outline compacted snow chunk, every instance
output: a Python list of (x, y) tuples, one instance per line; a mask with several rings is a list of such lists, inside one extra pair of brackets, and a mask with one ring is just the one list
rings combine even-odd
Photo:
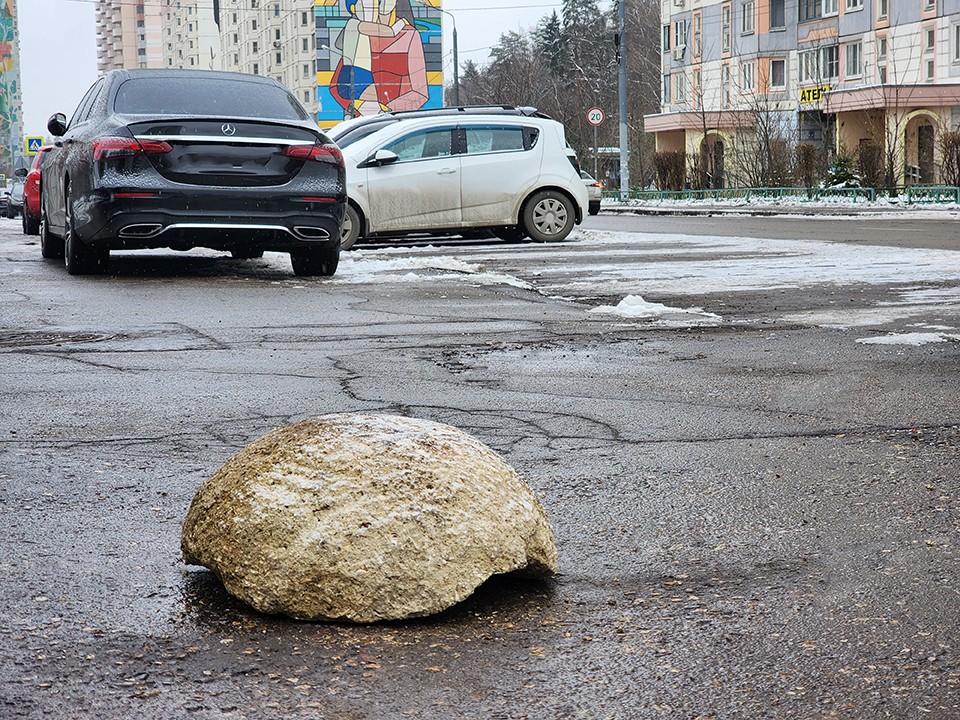
[(183, 561), (212, 569), (230, 593), (264, 613), (282, 613), (298, 619), (370, 622), (434, 614), (462, 601), (490, 576), (522, 570), (535, 576), (546, 576), (557, 570), (557, 554), (545, 512), (529, 487), (498, 454), (457, 428), (428, 421), (388, 415), (346, 414), (316, 417), (274, 430), (243, 449), (198, 489), (182, 529)]

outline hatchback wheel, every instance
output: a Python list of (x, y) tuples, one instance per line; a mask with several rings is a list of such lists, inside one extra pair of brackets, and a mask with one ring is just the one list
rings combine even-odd
[(63, 240), (65, 263), (68, 273), (72, 275), (81, 275), (98, 273), (105, 269), (109, 255), (109, 249), (84, 244), (78, 239), (74, 226), (73, 204), (69, 184), (65, 191), (65, 231)]
[(362, 225), (360, 216), (358, 212), (353, 206), (348, 203), (345, 212), (340, 246), (341, 250), (348, 250), (352, 248), (360, 238), (360, 230)]
[(559, 192), (547, 190), (535, 194), (526, 204), (523, 211), (524, 226), (532, 239), (539, 242), (556, 242), (561, 241), (567, 237), (573, 228), (575, 220), (575, 214), (572, 202), (566, 196)]
[(313, 248), (307, 248), (291, 251), (290, 254), (293, 271), (296, 276), (333, 276), (338, 266), (340, 246)]
[(40, 236), (41, 253), (42, 257), (49, 259), (62, 259), (64, 256), (64, 242), (63, 238), (55, 236), (51, 231), (47, 217), (45, 203), (41, 202), (41, 211), (38, 231)]

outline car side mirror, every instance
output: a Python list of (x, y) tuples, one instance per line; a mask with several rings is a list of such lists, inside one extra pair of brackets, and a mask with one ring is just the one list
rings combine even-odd
[(58, 113), (50, 117), (47, 124), (47, 128), (51, 135), (58, 137), (64, 135), (67, 129), (67, 117), (62, 113)]
[(395, 153), (389, 150), (381, 149), (366, 159), (359, 167), (363, 168), (370, 167), (377, 167), (394, 163), (399, 159), (399, 156)]
[(26, 177), (28, 174), (28, 170), (25, 168), (17, 168), (14, 172), (14, 176), (17, 177)]

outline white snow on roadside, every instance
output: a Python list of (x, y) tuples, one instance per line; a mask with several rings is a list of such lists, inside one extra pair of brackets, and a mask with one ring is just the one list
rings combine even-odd
[(679, 316), (685, 316), (685, 324), (690, 324), (691, 320), (690, 316), (697, 316), (693, 320), (694, 324), (706, 324), (717, 325), (722, 322), (721, 316), (706, 312), (701, 308), (677, 308), (658, 303), (647, 302), (640, 295), (628, 295), (615, 306), (604, 305), (592, 308), (590, 312), (616, 315), (627, 318), (664, 319), (668, 320), (672, 317)]
[(361, 284), (408, 282), (420, 282), (429, 279), (433, 281), (467, 281), (473, 284), (486, 285), (508, 285), (525, 289), (533, 289), (530, 284), (513, 276), (484, 270), (480, 265), (470, 263), (448, 256), (431, 256), (412, 252), (411, 248), (405, 248), (407, 255), (402, 255), (398, 252), (367, 254), (368, 251), (341, 255), (341, 261), (335, 278), (338, 283)]
[(919, 346), (932, 343), (953, 342), (960, 342), (960, 335), (952, 335), (941, 333), (924, 333), (917, 332), (913, 333), (892, 333), (882, 336), (857, 339), (856, 342), (861, 344), (884, 345), (902, 345)]

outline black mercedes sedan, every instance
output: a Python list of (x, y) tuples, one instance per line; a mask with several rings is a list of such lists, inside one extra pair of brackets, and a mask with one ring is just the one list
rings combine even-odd
[(295, 275), (334, 275), (339, 261), (340, 237), (346, 200), (344, 163), (339, 148), (324, 135), (295, 97), (279, 82), (262, 76), (210, 71), (160, 69), (156, 70), (113, 70), (100, 77), (85, 95), (68, 123), (63, 113), (52, 116), (46, 127), (57, 140), (41, 176), (41, 253), (46, 258), (64, 258), (69, 274), (89, 274), (105, 270), (111, 250), (157, 248), (184, 250), (200, 247), (226, 251), (239, 258), (260, 257), (265, 250), (289, 252)]

